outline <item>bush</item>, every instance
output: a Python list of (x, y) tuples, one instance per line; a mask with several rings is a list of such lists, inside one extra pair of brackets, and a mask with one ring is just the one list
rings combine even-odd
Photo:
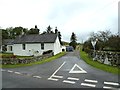
[(44, 50), (43, 55), (52, 53), (54, 51), (50, 50), (47, 50), (49, 51), (45, 51)]
[(2, 55), (2, 58), (16, 58), (16, 55)]

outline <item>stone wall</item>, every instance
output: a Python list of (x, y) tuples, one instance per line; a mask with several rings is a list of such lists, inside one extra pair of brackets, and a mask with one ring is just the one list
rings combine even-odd
[(2, 58), (2, 60), (0, 60), (2, 64), (3, 65), (7, 65), (8, 64), (12, 65), (19, 64), (27, 64), (38, 61), (44, 60), (46, 58), (53, 56), (53, 54), (51, 52), (50, 54), (40, 55), (42, 56), (37, 56), (26, 58)]
[(106, 51), (91, 51), (89, 54), (89, 56), (93, 58), (93, 60), (97, 61), (104, 64), (115, 66), (119, 66), (120, 68), (120, 52), (116, 52)]

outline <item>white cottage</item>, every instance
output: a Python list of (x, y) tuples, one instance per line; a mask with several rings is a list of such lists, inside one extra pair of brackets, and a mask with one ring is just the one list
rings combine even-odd
[(25, 56), (38, 55), (42, 55), (44, 51), (51, 50), (53, 51), (54, 55), (55, 55), (61, 52), (62, 51), (61, 49), (61, 45), (57, 34), (51, 34), (53, 33), (49, 34), (51, 33), (47, 34), (41, 34), (43, 35), (39, 34), (24, 35), (16, 37), (15, 41), (14, 39), (13, 51), (14, 55)]
[(0, 49), (2, 50), (0, 50), (1, 52), (4, 51), (8, 53), (13, 53), (13, 45), (14, 39), (4, 39), (3, 41), (2, 39), (2, 44)]

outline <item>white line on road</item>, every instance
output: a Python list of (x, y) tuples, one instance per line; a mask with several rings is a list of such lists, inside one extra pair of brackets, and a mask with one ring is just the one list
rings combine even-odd
[(58, 81), (58, 79), (50, 78), (47, 79), (49, 80)]
[(79, 80), (79, 78), (68, 77), (67, 79), (72, 80)]
[(84, 83), (82, 83), (80, 84), (84, 86), (95, 87), (96, 85)]
[(90, 80), (86, 79), (83, 81), (88, 82), (97, 83), (99, 81), (94, 80)]
[(6, 72), (12, 73), (14, 71), (9, 70)]
[[(70, 73), (88, 73), (86, 71), (82, 69), (79, 65), (75, 64), (69, 72)], [(73, 70), (77, 67), (79, 70)]]
[(109, 82), (104, 82), (104, 84), (115, 85), (119, 85), (119, 83)]
[(32, 76), (35, 78), (42, 78), (39, 76)]
[(51, 77), (55, 75), (62, 67), (66, 62), (62, 62), (64, 63), (53, 73)]
[(19, 72), (13, 72), (16, 74), (22, 74)]
[(63, 82), (68, 83), (75, 84), (75, 82), (73, 81), (64, 80)]
[(105, 86), (102, 88), (107, 89), (112, 89), (112, 87)]
[(1, 69), (1, 71), (5, 71), (7, 70)]
[(51, 76), (54, 77), (59, 78), (63, 78), (63, 76), (59, 76), (53, 75), (55, 76)]
[(51, 77), (63, 78), (63, 76), (59, 76), (55, 75), (62, 67), (66, 62), (63, 62), (63, 64), (51, 75), (48, 79), (48, 80), (52, 80), (57, 81), (59, 79), (55, 79)]

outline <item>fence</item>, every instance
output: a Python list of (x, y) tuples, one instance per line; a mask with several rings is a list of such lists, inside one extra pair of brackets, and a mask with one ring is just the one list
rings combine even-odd
[(95, 60), (101, 63), (114, 66), (119, 66), (120, 68), (120, 52), (116, 52), (106, 51), (90, 51), (89, 56), (93, 58), (93, 60)]

